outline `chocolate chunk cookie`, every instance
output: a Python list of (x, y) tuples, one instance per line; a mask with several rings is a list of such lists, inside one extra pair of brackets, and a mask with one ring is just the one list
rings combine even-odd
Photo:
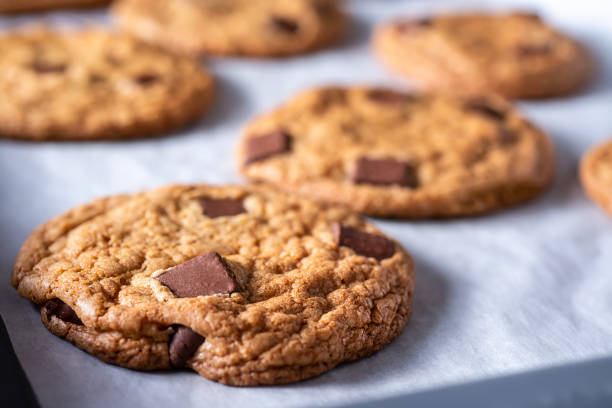
[(101, 5), (109, 3), (111, 0), (0, 0), (0, 13), (9, 13), (22, 12), (46, 10), (58, 8), (79, 7), (85, 7)]
[(120, 0), (114, 4), (113, 9), (118, 18), (119, 24), (124, 30), (150, 42), (161, 45), (171, 50), (189, 54), (223, 54), (257, 56), (261, 57), (286, 55), (302, 53), (330, 45), (338, 40), (344, 30), (344, 17), (335, 0), (208, 0), (204, 1), (186, 0)]
[(372, 215), (410, 218), (459, 216), (486, 212), (530, 199), (547, 187), (553, 175), (553, 148), (547, 136), (520, 116), (512, 106), (498, 98), (467, 98), (439, 97), (398, 92), (389, 89), (369, 88), (324, 88), (305, 92), (273, 112), (262, 116), (248, 126), (238, 150), (239, 170), (250, 179), (267, 182), (287, 190), (325, 202), (344, 204), (360, 212)]
[(60, 33), (45, 31), (24, 32), (0, 36), (0, 95), (0, 137), (35, 140), (60, 139), (82, 140), (87, 139), (121, 139), (148, 136), (178, 128), (198, 118), (210, 105), (214, 87), (212, 78), (195, 60), (172, 55), (130, 38), (93, 30)]
[(41, 306), (42, 323), (52, 332), (106, 362), (140, 370), (189, 368), (212, 380), (234, 385), (284, 384), (318, 375), (345, 361), (356, 359), (378, 351), (399, 334), (410, 317), (414, 286), (413, 261), (400, 245), (343, 207), (320, 204), (258, 186), (233, 187), (173, 186), (143, 193), (101, 199), (75, 209), (38, 227), (21, 247), (11, 280), (20, 295)]
[(583, 157), (580, 168), (580, 176), (584, 190), (590, 198), (601, 206), (608, 213), (612, 214), (612, 140), (593, 149)]
[(525, 13), (497, 14), (450, 15), (421, 19), (407, 19), (382, 25), (376, 32), (374, 39), (375, 48), (381, 59), (390, 67), (412, 78), (419, 80), (429, 89), (447, 92), (487, 93), (494, 92), (510, 98), (544, 98), (574, 93), (583, 88), (593, 75), (595, 64), (589, 52), (579, 43), (567, 37), (545, 24), (537, 15)]

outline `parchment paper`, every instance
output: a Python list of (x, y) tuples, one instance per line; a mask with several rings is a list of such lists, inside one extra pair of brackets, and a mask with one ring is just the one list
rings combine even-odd
[[(347, 5), (354, 21), (347, 39), (337, 48), (307, 56), (278, 60), (212, 59), (206, 61), (219, 80), (219, 93), (214, 108), (200, 123), (186, 130), (154, 140), (104, 143), (46, 143), (0, 142), (0, 203), (1, 261), (0, 309), (19, 357), (44, 407), (225, 406), (323, 406), (391, 395), (605, 355), (612, 354), (612, 220), (585, 198), (576, 178), (578, 157), (592, 144), (612, 136), (612, 4), (604, 0), (522, 2), (541, 11), (544, 16), (589, 44), (603, 63), (600, 77), (586, 93), (570, 98), (520, 104), (526, 114), (549, 132), (557, 144), (558, 166), (555, 185), (535, 201), (516, 208), (481, 217), (446, 221), (375, 221), (383, 230), (399, 239), (414, 256), (417, 264), (417, 288), (413, 318), (401, 336), (384, 350), (371, 357), (339, 367), (317, 378), (292, 385), (255, 388), (231, 388), (204, 379), (191, 372), (143, 373), (107, 365), (50, 334), (42, 325), (37, 310), (27, 301), (19, 298), (9, 283), (9, 275), (19, 247), (34, 227), (55, 215), (100, 196), (146, 189), (170, 183), (216, 183), (241, 182), (234, 170), (233, 151), (243, 124), (258, 113), (274, 107), (298, 91), (316, 84), (362, 83), (410, 85), (382, 68), (371, 55), (368, 42), (369, 31), (376, 21), (440, 8), (457, 7), (460, 2), (432, 1), (349, 0)], [(69, 24), (108, 23), (102, 11), (52, 14), (47, 17), (53, 23)], [(1, 28), (36, 20), (32, 17), (1, 17)]]

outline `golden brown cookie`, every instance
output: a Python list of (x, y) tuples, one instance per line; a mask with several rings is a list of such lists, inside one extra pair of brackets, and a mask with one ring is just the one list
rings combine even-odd
[(20, 295), (41, 306), (42, 323), (54, 333), (106, 362), (140, 370), (191, 368), (206, 378), (232, 385), (278, 384), (300, 380), (326, 372), (341, 362), (360, 358), (381, 349), (401, 332), (410, 315), (414, 288), (413, 261), (401, 246), (356, 215), (341, 207), (323, 205), (258, 186), (230, 187), (172, 186), (151, 191), (102, 199), (74, 209), (38, 227), (23, 245), (15, 264), (11, 281)]
[(580, 169), (580, 176), (583, 187), (588, 196), (610, 214), (612, 214), (612, 140), (598, 146), (587, 153), (582, 159)]
[(133, 39), (92, 29), (87, 31), (59, 33), (42, 30), (0, 35), (0, 95), (0, 137), (39, 140), (127, 139), (159, 134), (182, 126), (198, 118), (210, 104), (214, 88), (213, 79), (195, 60), (170, 54)]
[(158, 44), (172, 51), (190, 54), (223, 54), (257, 56), (264, 57), (297, 54), (328, 46), (337, 41), (344, 30), (344, 17), (335, 0), (208, 0), (204, 1), (186, 0), (120, 0), (112, 7), (122, 29), (152, 43)]
[(589, 52), (580, 44), (548, 26), (536, 15), (525, 13), (506, 14), (445, 15), (419, 19), (407, 19), (385, 24), (378, 28), (374, 36), (374, 45), (378, 55), (389, 66), (397, 71), (421, 82), (428, 89), (444, 92), (485, 93), (497, 93), (510, 98), (546, 98), (574, 93), (583, 88), (593, 76), (595, 63)]
[(241, 172), (250, 179), (266, 182), (313, 199), (347, 205), (353, 209), (370, 215), (411, 218), (460, 216), (481, 213), (522, 202), (535, 196), (548, 186), (553, 175), (553, 148), (548, 137), (523, 118), (511, 105), (497, 98), (462, 99), (402, 93), (380, 88), (324, 88), (309, 91), (299, 95), (280, 108), (253, 121), (247, 128), (238, 150), (238, 161)]
[(108, 4), (111, 0), (0, 0), (0, 13), (9, 13), (22, 12), (46, 10), (59, 8), (80, 7), (87, 7)]

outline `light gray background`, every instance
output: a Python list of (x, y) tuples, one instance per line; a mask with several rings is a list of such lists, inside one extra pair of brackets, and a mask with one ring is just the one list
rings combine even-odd
[[(1, 266), (0, 308), (17, 353), (43, 406), (138, 406), (151, 405), (320, 406), (397, 394), (588, 358), (612, 354), (612, 221), (584, 197), (575, 174), (579, 156), (591, 145), (612, 135), (612, 5), (607, 0), (508, 2), (491, 2), (496, 5), (525, 4), (542, 12), (545, 17), (588, 43), (602, 61), (602, 72), (595, 84), (584, 94), (570, 98), (520, 104), (527, 116), (550, 133), (558, 148), (557, 181), (549, 191), (527, 205), (483, 217), (446, 221), (375, 221), (383, 230), (399, 239), (414, 256), (417, 264), (417, 288), (413, 318), (401, 336), (384, 350), (367, 359), (343, 365), (315, 379), (287, 386), (236, 389), (220, 385), (188, 372), (142, 373), (107, 365), (48, 333), (41, 324), (38, 313), (30, 303), (19, 298), (8, 282), (11, 268), (19, 247), (33, 228), (51, 217), (101, 195), (135, 191), (170, 183), (216, 183), (241, 182), (234, 171), (232, 153), (243, 124), (258, 113), (274, 107), (296, 92), (313, 85), (343, 83), (410, 85), (385, 71), (371, 55), (367, 38), (376, 21), (433, 10), (465, 7), (465, 2), (451, 1), (348, 0), (347, 5), (353, 20), (348, 37), (339, 47), (307, 56), (280, 60), (210, 59), (205, 61), (219, 79), (219, 93), (213, 109), (202, 121), (189, 129), (155, 140), (103, 143), (44, 143), (0, 142), (0, 202)], [(47, 18), (53, 23), (84, 24), (106, 22), (101, 12), (51, 14)], [(0, 28), (33, 21), (32, 17), (1, 17)]]

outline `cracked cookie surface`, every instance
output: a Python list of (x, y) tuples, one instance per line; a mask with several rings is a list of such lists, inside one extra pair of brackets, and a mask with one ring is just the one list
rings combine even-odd
[(382, 25), (374, 34), (374, 46), (379, 56), (389, 67), (421, 82), (426, 88), (442, 92), (487, 93), (494, 92), (509, 98), (539, 98), (552, 97), (575, 93), (585, 86), (594, 75), (595, 65), (593, 58), (583, 45), (548, 26), (537, 15), (526, 13), (500, 14), (442, 15), (429, 18), (400, 20)]
[(302, 53), (328, 46), (337, 41), (344, 31), (344, 17), (335, 0), (198, 0), (121, 0), (114, 4), (113, 9), (121, 28), (138, 37), (167, 48), (172, 51), (190, 54), (219, 54), (261, 56), (278, 56)]
[(130, 38), (92, 29), (78, 32), (25, 31), (0, 36), (0, 69), (3, 73), (0, 78), (0, 137), (36, 140), (128, 139), (158, 134), (178, 128), (198, 118), (210, 104), (214, 88), (213, 79), (195, 60), (172, 55)]
[[(230, 187), (172, 186), (138, 194), (104, 198), (74, 209), (37, 228), (20, 249), (11, 280), (20, 295), (40, 305), (42, 321), (49, 330), (104, 361), (139, 370), (167, 369), (181, 364), (212, 380), (234, 385), (276, 384), (296, 381), (326, 372), (341, 362), (359, 358), (379, 350), (400, 333), (410, 315), (414, 287), (413, 260), (400, 246), (355, 214), (341, 207), (316, 203), (258, 186)], [(204, 272), (202, 266), (219, 279), (200, 288), (188, 283)], [(186, 327), (197, 339), (176, 338)], [(169, 357), (169, 350), (179, 341), (183, 347)], [(215, 201), (214, 214), (206, 210)], [(228, 203), (240, 202), (243, 208)]]
[(260, 116), (247, 126), (237, 152), (240, 171), (250, 179), (266, 182), (313, 199), (342, 204), (360, 212), (372, 215), (410, 218), (458, 216), (481, 213), (521, 202), (534, 197), (550, 184), (554, 168), (553, 148), (547, 136), (520, 116), (510, 104), (499, 98), (460, 99), (403, 93), (381, 88), (338, 88), (317, 89), (304, 92), (273, 112)]
[(580, 171), (580, 176), (583, 187), (588, 196), (610, 214), (612, 214), (612, 141), (609, 141), (594, 148), (585, 154), (581, 162)]

